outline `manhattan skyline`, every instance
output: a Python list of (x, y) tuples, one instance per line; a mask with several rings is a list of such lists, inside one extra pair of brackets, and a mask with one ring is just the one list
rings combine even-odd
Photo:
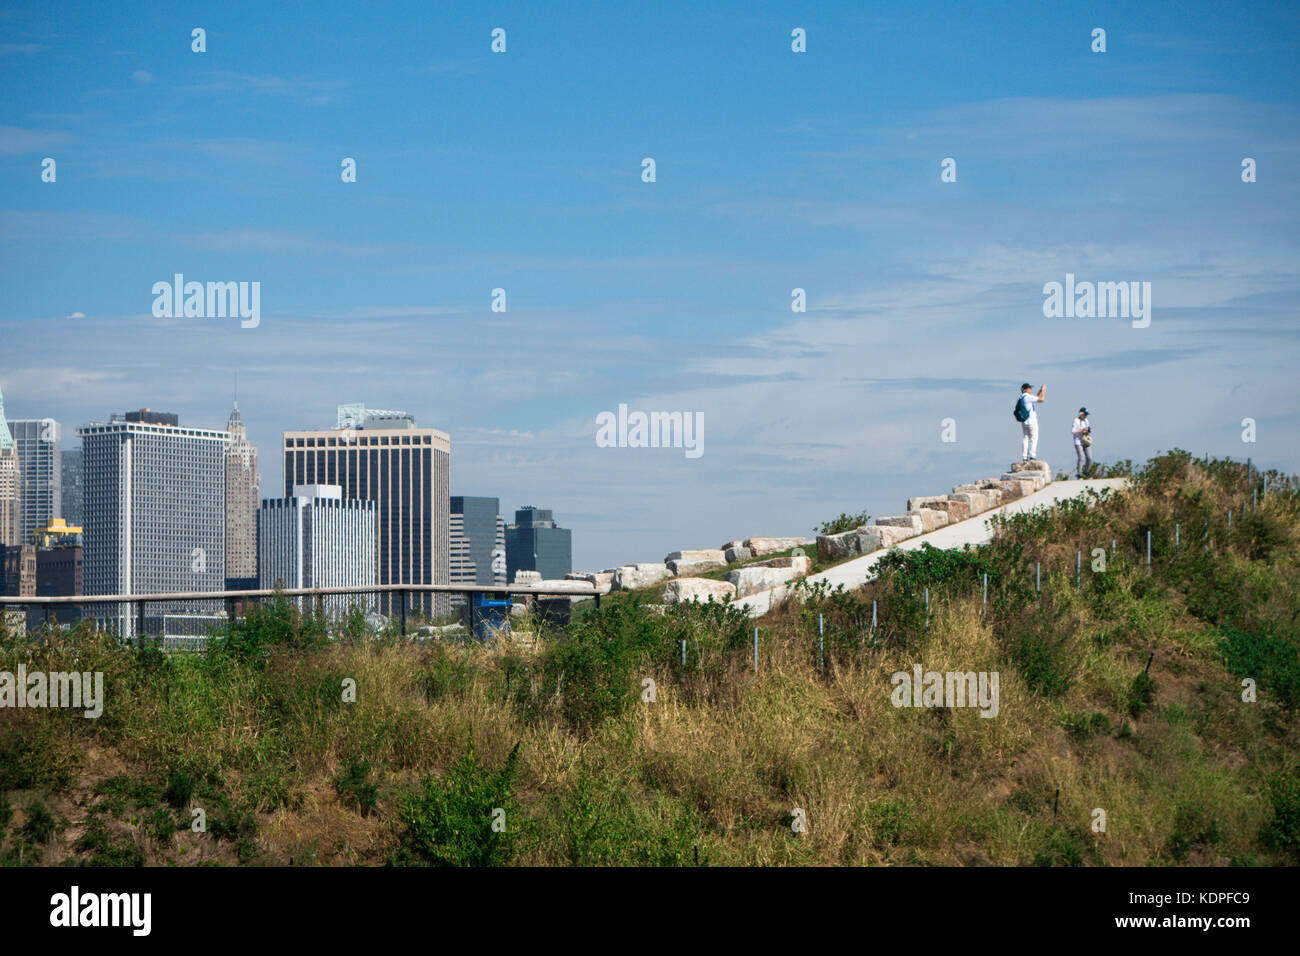
[[(307, 18), (291, 11), (150, 5), (116, 22), (79, 3), (58, 10), (20, 1), (0, 16), (0, 245), (0, 384), (11, 419), (58, 419), (69, 449), (78, 426), (141, 406), (178, 413), (183, 423), (221, 429), (237, 392), (266, 492), (282, 487), (278, 449), (283, 431), (332, 427), (339, 403), (398, 409), (451, 436), (451, 494), (499, 497), (505, 513), (535, 503), (573, 530), (575, 569), (603, 568), (753, 535), (802, 535), (842, 511), (889, 514), (900, 498), (1004, 467), (1020, 448), (1009, 410), (1022, 381), (1048, 385), (1039, 449), (1057, 471), (1073, 465), (1068, 423), (1081, 405), (1092, 413), (1097, 461), (1142, 460), (1174, 446), (1300, 472), (1300, 414), (1295, 401), (1300, 242), (1297, 11), (1284, 4), (1251, 5), (1247, 14), (1205, 3), (1057, 11), (1017, 2), (999, 8), (722, 5), (704, 12), (684, 3), (548, 11), (510, 3), (487, 10), (371, 10), (324, 2)], [(236, 318), (154, 318), (152, 286), (179, 273), (198, 282), (260, 282), (260, 322), (248, 329)], [(597, 446), (597, 419), (620, 408), (703, 415), (704, 452)], [(1044, 285), (1077, 281), (1150, 283), (1148, 327), (1119, 318), (1046, 318)], [(191, 51), (192, 28), (207, 27), (206, 52)], [(41, 182), (43, 158), (57, 160), (57, 181)], [(508, 31), (506, 53), (489, 49), (496, 27)], [(793, 28), (806, 29), (807, 52), (791, 51)], [(1089, 49), (1094, 28), (1106, 29), (1106, 52)], [(806, 290), (806, 312), (791, 311), (793, 289)], [(1254, 421), (1257, 442), (1242, 442), (1243, 418)], [(346, 158), (356, 160), (356, 182), (339, 177)], [(655, 159), (656, 181), (643, 182), (643, 159)], [(944, 419), (954, 419), (956, 442), (941, 441)]]

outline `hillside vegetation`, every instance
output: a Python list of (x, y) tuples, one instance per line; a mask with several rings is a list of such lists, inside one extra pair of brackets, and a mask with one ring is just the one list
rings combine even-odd
[[(1199, 461), (1178, 450), (1151, 460), (1126, 491), (1000, 520), (991, 545), (964, 551), (896, 551), (883, 560), (878, 580), (853, 593), (805, 586), (803, 598), (754, 621), (721, 604), (656, 607), (657, 594), (607, 605), (528, 647), (409, 642), (391, 633), (369, 634), (357, 618), (341, 638), (327, 637), (323, 621), (272, 601), (195, 655), (169, 655), (150, 647), (124, 647), (84, 626), (34, 642), (6, 635), (0, 642), (0, 670), (104, 671), (108, 700), (98, 721), (65, 710), (0, 710), (0, 855), (6, 865), (85, 863), (98, 865), (191, 864), (749, 865), (761, 864), (1248, 865), (1300, 863), (1300, 766), (1296, 751), (1300, 677), (1300, 494), (1294, 481), (1269, 474), (1267, 494), (1252, 508), (1262, 477), (1231, 461)], [(998, 672), (1000, 701), (996, 718), (969, 707), (893, 707), (891, 675), (918, 664), (928, 671)], [(206, 833), (190, 829), (196, 807), (204, 812)]]

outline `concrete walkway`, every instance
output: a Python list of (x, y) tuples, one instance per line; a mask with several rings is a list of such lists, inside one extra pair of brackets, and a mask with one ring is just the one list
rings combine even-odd
[[(914, 550), (927, 543), (936, 548), (959, 548), (968, 544), (973, 546), (989, 542), (993, 536), (989, 520), (994, 515), (1014, 514), (1052, 505), (1063, 500), (1079, 496), (1090, 490), (1119, 489), (1126, 485), (1129, 478), (1055, 481), (1036, 492), (963, 521), (901, 541), (896, 547), (905, 550)], [(876, 563), (888, 552), (883, 549), (836, 566), (806, 579), (810, 583), (825, 581), (833, 588), (841, 584), (849, 591), (873, 580)], [(760, 592), (732, 602), (732, 606), (742, 607), (752, 616), (762, 615), (790, 591), (789, 586), (782, 586), (771, 590)]]

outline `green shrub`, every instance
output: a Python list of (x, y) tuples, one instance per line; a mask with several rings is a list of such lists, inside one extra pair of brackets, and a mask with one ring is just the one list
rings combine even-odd
[(191, 800), (198, 782), (192, 774), (182, 770), (175, 770), (170, 773), (162, 796), (171, 807), (182, 810)]
[(1286, 710), (1294, 711), (1300, 703), (1300, 641), (1293, 636), (1284, 636), (1279, 629), (1263, 624), (1258, 630), (1250, 632), (1237, 628), (1225, 628), (1219, 642), (1226, 668), (1239, 677), (1250, 677), (1275, 696)]
[(372, 765), (367, 761), (351, 761), (346, 771), (336, 782), (337, 791), (344, 803), (358, 810), (364, 817), (374, 812), (377, 807), (378, 795), (378, 786), (369, 780)]
[(1145, 670), (1137, 674), (1130, 685), (1127, 697), (1127, 709), (1130, 715), (1136, 719), (1152, 704), (1157, 686), (1155, 682)]
[(1033, 865), (1039, 867), (1078, 867), (1084, 865), (1085, 847), (1080, 835), (1076, 832), (1054, 825), (1048, 834), (1047, 845), (1034, 856)]
[(693, 863), (695, 845), (702, 823), (691, 805), (660, 795), (647, 805), (634, 805), (625, 786), (620, 785), (620, 781), (600, 776), (584, 766), (569, 790), (558, 803), (559, 825), (567, 864), (577, 866), (683, 866)]
[(74, 846), (75, 850), (89, 855), (81, 861), (82, 865), (96, 867), (139, 867), (145, 864), (144, 854), (137, 848), (128, 842), (115, 840), (102, 817), (94, 816), (89, 820), (83, 833)]
[[(394, 862), (449, 866), (494, 866), (507, 864), (512, 855), (516, 800), (513, 789), (520, 744), (516, 743), (502, 768), (494, 771), (481, 765), (471, 750), (448, 770), (444, 779), (424, 778), (422, 795), (408, 797), (399, 814), (406, 829), (399, 852)], [(494, 821), (501, 819), (498, 810), (504, 811), (505, 830), (494, 829)]]
[(1293, 854), (1300, 853), (1300, 771), (1293, 769), (1287, 772), (1277, 772), (1270, 776), (1267, 787), (1268, 795), (1274, 818), (1266, 825), (1261, 834), (1261, 840), (1267, 847), (1288, 851)]
[(1083, 713), (1068, 712), (1061, 718), (1061, 726), (1073, 737), (1081, 740), (1097, 735), (1110, 735), (1112, 728), (1111, 722), (1105, 714), (1099, 712)]
[(842, 513), (836, 518), (830, 521), (821, 523), (816, 529), (817, 533), (823, 535), (832, 535), (853, 530), (857, 528), (868, 524), (871, 519), (871, 515), (864, 513), (853, 515)]
[(1192, 802), (1186, 801), (1179, 804), (1175, 813), (1174, 829), (1166, 841), (1165, 852), (1175, 860), (1181, 862), (1185, 861), (1190, 851), (1197, 846), (1210, 846), (1216, 844), (1221, 836), (1218, 821), (1213, 811), (1199, 806)]
[(57, 832), (62, 829), (62, 824), (43, 802), (36, 801), (27, 808), (27, 820), (23, 828), (26, 835), (36, 844), (44, 844)]

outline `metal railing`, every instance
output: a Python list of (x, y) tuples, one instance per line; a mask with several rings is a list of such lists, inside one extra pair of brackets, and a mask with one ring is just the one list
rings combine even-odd
[(160, 593), (144, 594), (33, 596), (0, 595), (0, 615), (7, 608), (42, 608), (42, 622), (48, 625), (51, 609), (72, 606), (78, 608), (88, 605), (127, 605), (134, 608), (135, 634), (146, 635), (145, 610), (149, 604), (174, 604), (180, 602), (224, 602), (227, 619), (232, 622), (237, 619), (237, 603), (273, 598), (315, 598), (318, 608), (326, 597), (391, 594), (399, 596), (400, 633), (404, 636), (408, 634), (408, 610), (411, 596), (418, 594), (450, 594), (466, 596), (469, 617), (468, 630), (474, 634), (474, 595), (503, 599), (518, 596), (529, 598), (593, 598), (597, 608), (604, 590), (586, 582), (572, 581), (559, 586), (517, 585), (510, 586), (394, 584), (352, 587), (293, 588)]

